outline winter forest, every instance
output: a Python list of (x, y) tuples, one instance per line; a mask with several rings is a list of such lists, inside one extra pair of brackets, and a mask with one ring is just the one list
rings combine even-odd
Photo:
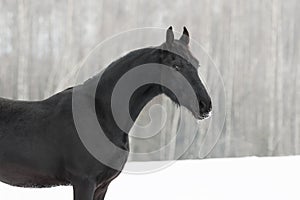
[[(187, 26), (192, 38), (201, 44), (216, 65), (224, 83), (225, 99), (221, 98), (212, 105), (220, 104), (226, 112), (225, 122), (217, 141), (202, 143), (205, 137), (201, 134), (207, 129), (206, 125), (200, 127), (194, 139), (189, 133), (198, 125), (191, 114), (184, 111), (184, 137), (173, 136), (172, 131), (177, 129), (179, 110), (166, 97), (162, 96), (153, 100), (163, 103), (172, 117), (158, 135), (141, 144), (137, 141), (131, 143), (131, 150), (138, 152), (159, 148), (175, 137), (176, 141), (175, 145), (168, 147), (167, 151), (157, 157), (150, 157), (146, 160), (172, 160), (177, 151), (192, 140), (192, 144), (180, 159), (195, 159), (223, 157), (300, 155), (300, 149), (300, 61), (300, 13), (300, 2), (296, 0), (253, 0), (249, 1), (231, 0), (191, 0), (181, 1), (167, 0), (162, 1), (96, 0), (87, 1), (81, 0), (69, 0), (63, 1), (49, 0), (45, 1), (4, 0), (0, 2), (0, 97), (22, 100), (42, 100), (72, 85), (71, 79), (75, 68), (94, 46), (115, 34), (136, 28), (151, 27), (167, 28), (171, 25), (180, 32), (183, 26)], [(212, 72), (206, 61), (202, 60), (203, 66), (200, 70), (206, 72), (205, 80), (213, 86)], [(199, 155), (204, 144), (213, 147), (204, 156)], [(224, 90), (220, 87), (214, 87), (209, 90), (217, 96)], [(93, 63), (100, 69), (110, 63)], [(140, 117), (140, 121), (147, 120), (146, 110)], [(164, 42), (165, 34), (156, 40)], [(132, 38), (133, 43), (144, 38)], [(122, 43), (115, 46), (122, 49)], [(140, 14), (147, 17), (139, 18)], [(87, 80), (88, 75), (82, 75)], [(137, 160), (133, 156), (130, 160)]]

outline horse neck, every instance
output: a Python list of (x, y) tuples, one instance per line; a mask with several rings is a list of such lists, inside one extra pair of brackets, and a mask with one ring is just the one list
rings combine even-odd
[[(131, 53), (124, 57), (118, 60), (113, 63), (102, 73), (101, 78), (98, 84), (96, 92), (96, 110), (98, 118), (102, 128), (110, 132), (121, 130), (115, 122), (111, 107), (111, 98), (113, 90), (115, 85), (122, 76), (131, 69), (138, 66), (149, 63), (160, 63), (159, 50), (153, 49), (145, 49), (140, 52)], [(148, 84), (141, 87), (135, 91), (130, 100), (130, 105), (122, 105), (122, 109), (129, 109), (130, 116), (132, 120), (125, 119), (123, 120), (127, 120), (125, 126), (126, 127), (122, 126), (122, 130), (128, 133), (136, 120), (138, 116), (147, 103), (160, 94), (161, 94), (161, 89), (158, 85), (154, 84)]]

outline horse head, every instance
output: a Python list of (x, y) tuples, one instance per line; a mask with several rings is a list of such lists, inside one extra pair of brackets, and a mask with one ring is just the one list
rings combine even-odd
[[(211, 99), (204, 85), (198, 75), (199, 62), (193, 55), (190, 50), (189, 45), (190, 39), (188, 31), (185, 26), (182, 35), (179, 39), (174, 39), (174, 34), (171, 26), (166, 33), (166, 40), (160, 47), (162, 51), (161, 56), (161, 64), (168, 66), (172, 68), (171, 73), (167, 74), (168, 77), (161, 77), (165, 80), (167, 80), (171, 83), (168, 84), (174, 85), (174, 88), (179, 88), (180, 90), (179, 94), (174, 95), (172, 91), (165, 87), (162, 88), (163, 93), (169, 97), (173, 102), (178, 103), (179, 97), (183, 101), (179, 103), (186, 108), (193, 114), (195, 118), (199, 119), (203, 119), (209, 116), (211, 111), (212, 107)], [(185, 88), (180, 88), (184, 85), (182, 81), (188, 81), (194, 92), (197, 99), (197, 107), (191, 101), (191, 96)], [(178, 78), (180, 74), (185, 80)]]

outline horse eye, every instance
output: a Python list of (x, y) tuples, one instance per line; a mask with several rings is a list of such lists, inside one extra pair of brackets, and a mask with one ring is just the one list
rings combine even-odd
[(181, 68), (177, 65), (175, 65), (174, 67), (178, 72), (180, 69)]

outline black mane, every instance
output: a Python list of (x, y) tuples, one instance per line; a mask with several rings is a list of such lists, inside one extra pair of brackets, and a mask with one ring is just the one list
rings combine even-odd
[[(122, 66), (122, 63), (129, 62), (143, 56), (143, 55), (147, 55), (155, 53), (159, 48), (157, 47), (149, 47), (147, 48), (137, 49), (130, 52), (119, 58), (111, 63), (104, 69), (92, 77), (83, 82), (82, 86), (83, 85), (95, 84), (95, 81), (99, 81), (99, 76), (106, 70), (110, 70), (110, 69), (115, 67), (118, 65)], [(124, 65), (123, 67), (125, 67)]]

